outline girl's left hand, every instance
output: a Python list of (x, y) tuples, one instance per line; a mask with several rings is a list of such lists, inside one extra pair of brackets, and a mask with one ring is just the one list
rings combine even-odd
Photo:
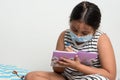
[(58, 64), (68, 67), (75, 69), (76, 69), (79, 64), (82, 64), (80, 62), (80, 58), (79, 60), (78, 55), (76, 55), (74, 59), (75, 60), (71, 60), (63, 57), (62, 56), (58, 62)]

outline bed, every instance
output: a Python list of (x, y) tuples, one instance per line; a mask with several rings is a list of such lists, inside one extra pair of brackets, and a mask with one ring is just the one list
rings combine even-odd
[(0, 80), (24, 80), (24, 77), (29, 71), (26, 69), (21, 68), (16, 66), (10, 65), (0, 64)]

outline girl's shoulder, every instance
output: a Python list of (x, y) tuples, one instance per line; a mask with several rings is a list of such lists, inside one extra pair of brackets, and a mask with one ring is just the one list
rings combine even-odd
[(95, 35), (101, 35), (106, 33), (101, 30), (99, 28), (97, 31), (96, 29)]

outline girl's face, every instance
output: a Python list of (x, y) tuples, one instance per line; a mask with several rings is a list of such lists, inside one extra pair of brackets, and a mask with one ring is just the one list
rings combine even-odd
[(94, 29), (90, 26), (79, 20), (74, 20), (70, 22), (70, 29), (78, 36), (84, 36), (90, 34), (94, 34)]

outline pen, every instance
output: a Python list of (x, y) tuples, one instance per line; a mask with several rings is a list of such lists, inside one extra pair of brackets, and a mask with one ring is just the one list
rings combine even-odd
[(66, 45), (66, 46), (70, 46), (71, 44), (67, 42)]
[(66, 46), (65, 49), (65, 50), (69, 52), (73, 52), (74, 51), (72, 47), (71, 48), (71, 44), (67, 42), (65, 46)]
[(72, 45), (68, 42), (66, 42), (65, 49), (66, 51), (71, 52), (79, 52), (70, 46)]

